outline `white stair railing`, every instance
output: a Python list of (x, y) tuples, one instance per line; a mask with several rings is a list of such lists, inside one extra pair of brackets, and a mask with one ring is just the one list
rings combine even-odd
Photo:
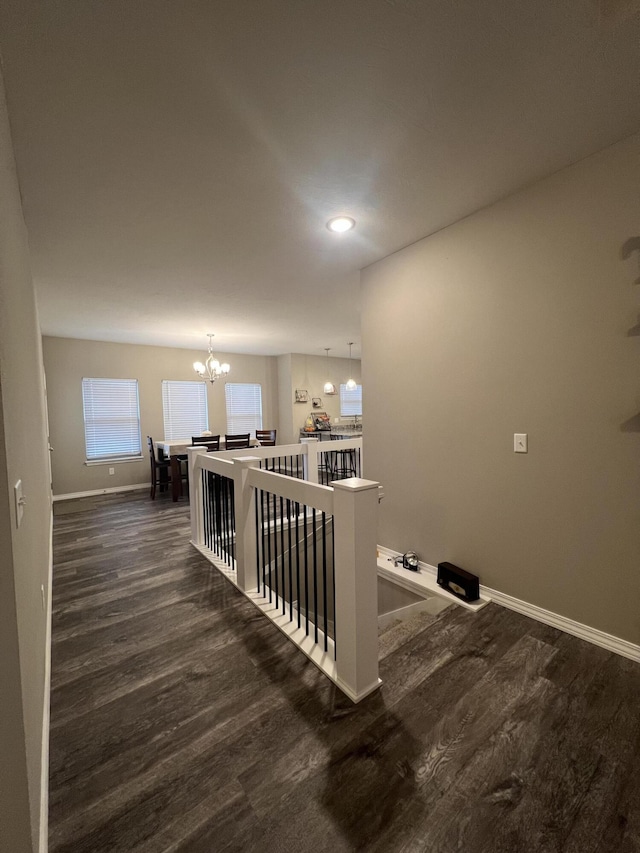
[[(189, 465), (192, 544), (269, 618), (355, 703), (378, 688), (376, 530), (377, 532), (378, 483), (355, 477), (333, 482), (327, 486), (260, 469), (261, 460), (299, 454), (312, 463), (305, 466), (305, 472), (318, 469), (319, 442), (305, 444), (213, 453), (189, 447)], [(311, 632), (307, 629), (298, 625), (293, 589), (289, 588), (288, 612), (270, 593), (267, 598), (260, 576), (261, 543), (258, 538), (265, 533), (256, 508), (256, 494), (270, 496), (274, 503), (281, 499), (299, 508), (305, 507), (332, 519), (331, 532), (333, 539), (332, 581), (335, 603), (330, 622), (334, 636), (330, 639), (322, 633), (321, 642), (315, 642), (318, 626)], [(298, 522), (289, 515), (274, 521), (273, 531), (292, 528)], [(233, 506), (214, 506), (212, 495), (232, 495)], [(211, 524), (224, 531), (224, 536), (212, 535)], [(233, 559), (229, 559), (228, 541), (231, 536)], [(231, 488), (219, 488), (224, 477), (224, 484), (233, 484)], [(332, 442), (337, 450), (344, 442)], [(224, 539), (226, 551), (217, 545)], [(348, 439), (349, 445), (362, 439)]]

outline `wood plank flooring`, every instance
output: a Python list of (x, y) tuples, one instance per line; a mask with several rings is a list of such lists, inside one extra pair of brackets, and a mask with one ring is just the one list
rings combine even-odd
[(492, 604), (476, 614), (451, 606), (413, 636), (381, 641), (383, 689), (355, 707), (189, 545), (188, 506), (160, 494), (154, 503), (142, 492), (56, 503), (54, 526), (54, 586), (50, 790), (50, 850), (54, 853), (208, 853), (227, 851), (338, 853), (345, 851), (453, 853), (637, 853), (640, 849), (640, 665)]

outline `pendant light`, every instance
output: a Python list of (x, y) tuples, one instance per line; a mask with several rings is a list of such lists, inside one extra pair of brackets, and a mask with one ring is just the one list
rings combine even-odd
[(357, 384), (352, 377), (352, 360), (351, 349), (354, 342), (348, 342), (349, 350), (349, 379), (347, 380), (346, 387), (347, 390), (352, 391), (357, 388)]
[[(336, 390), (335, 386), (331, 381), (327, 380), (324, 385), (324, 394), (328, 396), (336, 394)], [(329, 365), (329, 354), (330, 348), (324, 348), (326, 352), (327, 358), (327, 365)], [(326, 373), (329, 374), (329, 366)]]
[(193, 365), (195, 371), (201, 379), (210, 381), (213, 384), (219, 376), (226, 376), (230, 371), (230, 365), (227, 363), (221, 363), (213, 356), (212, 343), (213, 333), (208, 333), (209, 340), (208, 355), (204, 364), (196, 361)]

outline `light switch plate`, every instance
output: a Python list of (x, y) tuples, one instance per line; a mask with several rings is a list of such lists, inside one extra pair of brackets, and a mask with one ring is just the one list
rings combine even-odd
[(514, 434), (514, 452), (519, 453), (528, 453), (528, 434)]
[(22, 491), (22, 481), (18, 480), (15, 484), (14, 489), (15, 511), (16, 523), (16, 527), (19, 528), (21, 523), (24, 511), (24, 504), (25, 502)]

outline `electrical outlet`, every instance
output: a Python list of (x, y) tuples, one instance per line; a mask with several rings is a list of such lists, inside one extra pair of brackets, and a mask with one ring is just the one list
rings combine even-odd
[(109, 470), (109, 475), (114, 475), (115, 473), (115, 469), (114, 467), (110, 467)]

